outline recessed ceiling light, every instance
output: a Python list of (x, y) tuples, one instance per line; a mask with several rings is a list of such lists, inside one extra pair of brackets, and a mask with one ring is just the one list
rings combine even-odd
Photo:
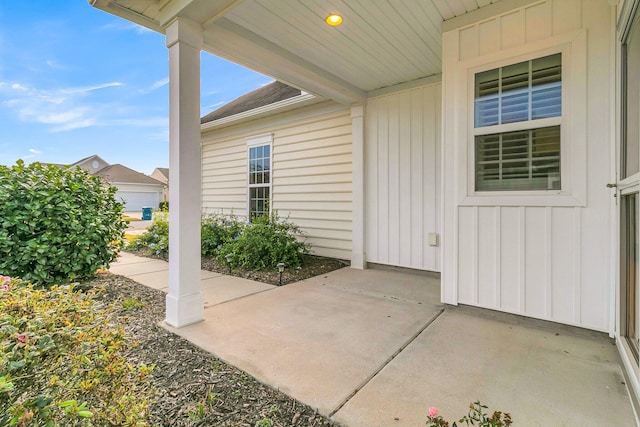
[(332, 26), (336, 26), (340, 25), (343, 21), (343, 17), (337, 14), (330, 14), (326, 17), (325, 21), (328, 25)]

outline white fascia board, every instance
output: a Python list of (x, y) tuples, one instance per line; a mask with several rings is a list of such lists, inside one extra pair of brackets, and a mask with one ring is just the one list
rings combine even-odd
[(275, 114), (299, 108), (321, 102), (326, 100), (310, 94), (304, 94), (250, 110), (205, 123), (201, 125), (201, 131), (205, 132), (212, 129), (224, 127), (228, 125), (233, 125)]
[(144, 15), (127, 8), (111, 0), (89, 0), (90, 5), (96, 8), (142, 26), (156, 32), (163, 34), (165, 33), (164, 28), (156, 21)]

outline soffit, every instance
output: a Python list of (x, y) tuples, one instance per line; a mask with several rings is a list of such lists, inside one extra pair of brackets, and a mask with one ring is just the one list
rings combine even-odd
[[(204, 30), (204, 50), (312, 93), (347, 103), (364, 99), (370, 91), (439, 74), (442, 68), (441, 23), (500, 0), (234, 0), (90, 0), (95, 6), (158, 31), (176, 16), (188, 17), (202, 25)], [(323, 22), (328, 13), (340, 13), (345, 21), (340, 27), (331, 27)]]

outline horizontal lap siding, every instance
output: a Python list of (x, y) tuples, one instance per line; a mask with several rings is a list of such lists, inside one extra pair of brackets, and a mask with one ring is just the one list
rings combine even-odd
[(206, 133), (203, 139), (203, 177), (202, 204), (204, 213), (233, 212), (238, 215), (246, 215), (247, 205), (247, 138), (257, 135), (271, 133), (273, 137), (272, 152), (272, 190), (271, 207), (277, 211), (279, 216), (300, 226), (315, 254), (343, 259), (351, 259), (352, 188), (351, 125), (350, 110), (346, 109), (336, 112), (313, 114), (313, 107), (305, 109), (304, 118), (296, 117), (296, 113), (286, 115), (289, 119), (279, 117), (259, 121), (260, 126), (253, 124), (249, 132), (244, 125), (225, 131), (225, 136), (216, 138), (216, 131)]
[(202, 150), (202, 208), (204, 214), (219, 213), (232, 214), (246, 216), (247, 202), (247, 151), (245, 137), (236, 137), (223, 140), (204, 140)]
[(272, 205), (281, 217), (287, 217), (293, 222), (301, 226), (315, 254), (344, 259), (351, 259), (352, 174), (351, 121), (349, 109), (342, 112), (322, 116), (310, 121), (295, 122), (274, 132), (273, 161), (273, 190)]

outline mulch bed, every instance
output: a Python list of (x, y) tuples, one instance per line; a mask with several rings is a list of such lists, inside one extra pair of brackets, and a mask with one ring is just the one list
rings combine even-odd
[[(228, 265), (220, 262), (216, 259), (211, 257), (203, 256), (201, 260), (202, 269), (206, 270), (244, 278), (274, 285), (284, 285), (327, 273), (351, 265), (348, 261), (311, 255), (303, 255), (303, 265), (299, 268), (286, 268), (282, 275), (282, 281), (280, 284), (280, 276), (278, 271), (255, 271), (239, 268), (229, 269)], [(153, 254), (149, 254), (147, 250), (142, 249), (137, 251), (126, 251), (138, 255), (168, 261), (168, 256), (164, 254), (157, 255)]]
[(309, 426), (338, 426), (331, 421), (319, 415), (311, 408), (259, 382), (249, 375), (229, 365), (161, 327), (160, 322), (165, 318), (165, 294), (161, 291), (149, 288), (125, 277), (102, 272), (94, 280), (84, 283), (81, 287), (104, 287), (105, 291), (98, 297), (106, 303), (114, 303), (116, 307), (122, 308), (122, 301), (128, 298), (137, 298), (144, 306), (129, 311), (120, 308), (114, 318), (137, 343), (129, 352), (128, 357), (131, 363), (156, 364), (152, 374), (155, 397), (149, 416), (150, 426), (243, 426), (250, 427)]

